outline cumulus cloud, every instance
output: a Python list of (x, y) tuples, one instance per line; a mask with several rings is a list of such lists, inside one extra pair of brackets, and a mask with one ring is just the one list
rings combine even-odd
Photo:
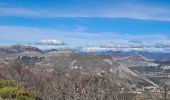
[(51, 40), (45, 39), (47, 40), (41, 40), (38, 42), (36, 42), (36, 44), (41, 45), (64, 45), (66, 44), (62, 41), (58, 40)]

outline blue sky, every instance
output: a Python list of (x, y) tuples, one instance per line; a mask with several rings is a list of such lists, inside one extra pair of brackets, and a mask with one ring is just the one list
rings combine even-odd
[[(169, 50), (170, 44), (170, 0), (0, 0), (0, 45), (13, 44), (26, 44), (35, 45), (41, 47), (45, 46), (52, 47), (81, 47), (86, 46), (94, 47), (98, 46), (111, 47), (116, 48), (117, 46), (124, 48), (124, 45), (129, 45), (125, 48), (139, 48), (139, 42), (142, 49), (150, 48), (163, 49)], [(152, 46), (146, 46), (146, 44), (150, 44)], [(158, 48), (157, 44), (162, 45)], [(138, 41), (138, 42), (131, 42), (129, 41)]]

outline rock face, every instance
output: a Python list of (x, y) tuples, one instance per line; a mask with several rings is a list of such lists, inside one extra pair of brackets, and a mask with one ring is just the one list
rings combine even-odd
[(30, 56), (18, 56), (17, 60), (18, 60), (27, 65), (34, 65), (35, 63), (40, 62), (44, 59), (44, 57)]

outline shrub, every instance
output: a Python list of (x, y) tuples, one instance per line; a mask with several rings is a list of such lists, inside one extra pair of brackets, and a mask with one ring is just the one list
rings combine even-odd
[(8, 86), (12, 86), (11, 87), (15, 86), (15, 82), (11, 80), (0, 80), (0, 88), (1, 88)]
[(18, 100), (35, 100), (36, 96), (36, 94), (35, 93), (31, 93), (23, 88), (19, 87), (3, 87), (5, 88), (1, 88), (0, 91), (0, 96), (5, 99), (5, 98), (12, 99), (16, 98)]

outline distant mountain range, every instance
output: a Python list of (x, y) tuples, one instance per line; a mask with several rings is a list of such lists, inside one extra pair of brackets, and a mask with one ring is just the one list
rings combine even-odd
[[(104, 54), (111, 55), (115, 57), (124, 57), (132, 55), (141, 55), (149, 59), (161, 61), (165, 61), (170, 60), (170, 53), (164, 52), (155, 52), (139, 51), (116, 51), (110, 50), (94, 51), (84, 51), (80, 48), (77, 48), (73, 49), (66, 49), (68, 50), (81, 53), (88, 54)], [(11, 45), (9, 46), (0, 46), (0, 54), (13, 54), (23, 52), (30, 52), (45, 53), (59, 51), (65, 50), (63, 49), (54, 49), (42, 50), (35, 47), (22, 45)]]
[[(165, 61), (170, 60), (170, 53), (162, 52), (155, 52), (139, 51), (115, 51), (111, 50), (95, 51), (83, 51), (83, 50), (79, 48), (74, 48), (76, 49), (66, 49), (68, 50), (81, 53), (88, 54), (104, 54), (111, 55), (118, 58), (120, 57), (124, 57), (132, 55), (141, 55), (149, 59), (161, 61)], [(65, 50), (63, 49), (54, 49), (42, 50), (35, 47), (30, 46), (18, 45), (13, 45), (9, 46), (0, 46), (0, 54), (13, 54), (23, 52), (30, 52), (45, 53), (59, 51)]]

